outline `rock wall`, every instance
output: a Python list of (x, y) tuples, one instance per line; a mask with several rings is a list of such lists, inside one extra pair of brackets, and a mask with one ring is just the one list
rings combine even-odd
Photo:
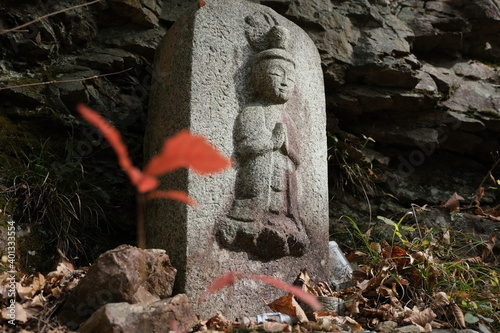
[[(332, 149), (367, 170), (356, 173), (345, 172), (351, 165), (331, 158), (331, 185), (336, 184), (344, 171), (340, 186), (332, 187), (331, 215), (334, 222), (342, 213), (365, 219), (370, 214), (392, 213), (410, 204), (437, 204), (448, 199), (454, 191), (467, 198), (472, 197), (493, 164), (500, 138), (500, 2), (496, 0), (467, 1), (315, 0), (302, 1), (282, 0), (254, 1), (271, 7), (303, 28), (314, 41), (322, 57)], [(21, 142), (20, 136), (42, 140), (50, 136), (67, 141), (71, 132), (75, 143), (72, 156), (84, 161), (89, 169), (111, 180), (107, 188), (126, 188), (125, 179), (117, 177), (114, 157), (108, 146), (75, 115), (74, 104), (83, 101), (109, 117), (123, 133), (135, 160), (141, 160), (141, 145), (152, 72), (151, 65), (156, 47), (167, 29), (193, 1), (169, 0), (103, 0), (97, 3), (52, 16), (27, 26), (25, 32), (8, 32), (1, 35), (0, 86), (7, 86), (45, 81), (66, 80), (70, 82), (0, 90), (0, 153), (14, 157), (9, 144)], [(81, 2), (49, 0), (36, 5), (10, 0), (0, 3), (0, 28), (9, 28)], [(486, 204), (496, 203), (495, 191), (488, 191), (483, 199)], [(82, 81), (78, 79), (125, 71), (121, 73)], [(371, 195), (371, 202), (364, 199), (364, 195)]]

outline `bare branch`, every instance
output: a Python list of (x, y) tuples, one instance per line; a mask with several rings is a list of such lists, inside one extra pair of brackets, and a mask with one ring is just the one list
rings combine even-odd
[(20, 32), (19, 28), (20, 29), (21, 29), (32, 24), (41, 20), (49, 17), (55, 15), (71, 10), (82, 7), (88, 6), (101, 1), (102, 0), (95, 0), (88, 3), (78, 5), (67, 8), (54, 12), (44, 15), (36, 19), (11, 29), (4, 30), (0, 30), (0, 35), (3, 34), (11, 32)]
[(56, 80), (41, 82), (26, 84), (11, 86), (4, 87), (0, 87), (0, 91), (2, 90), (19, 88), (35, 86), (52, 84), (59, 83), (63, 83), (78, 82), (95, 79), (108, 76), (120, 74), (128, 71), (132, 69), (133, 68), (129, 68), (124, 70), (112, 73), (103, 74), (99, 75), (95, 75), (90, 77), (86, 77), (79, 79), (57, 80)]

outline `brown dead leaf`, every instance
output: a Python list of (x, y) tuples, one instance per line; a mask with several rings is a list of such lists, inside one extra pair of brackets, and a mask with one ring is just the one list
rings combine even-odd
[(293, 284), (293, 285), (301, 287), (304, 292), (309, 293), (315, 296), (319, 296), (314, 289), (311, 284), (311, 279), (308, 274), (307, 269), (303, 269), (299, 275), (298, 275)]
[(500, 216), (498, 216), (488, 215), (488, 219), (489, 218), (492, 220), (500, 222)]
[(35, 292), (31, 286), (30, 285), (26, 286), (23, 286), (22, 283), (18, 282), (16, 282), (16, 290), (18, 295), (21, 299), (21, 302), (32, 299), (33, 295), (34, 297)]
[(482, 208), (478, 207), (474, 209), (473, 212), (476, 215), (485, 216), (487, 215), (483, 210)]
[(298, 304), (293, 295), (285, 296), (279, 298), (268, 305), (272, 310), (278, 312), (294, 317), (296, 317), (299, 322), (303, 323), (308, 322), (307, 316), (301, 306)]
[(368, 300), (359, 294), (354, 294), (347, 297), (345, 305), (347, 310), (351, 316), (355, 316), (359, 314), (360, 312), (360, 305), (365, 303)]
[(317, 295), (319, 296), (328, 297), (332, 297), (334, 296), (334, 292), (333, 291), (330, 287), (328, 283), (324, 281), (319, 281), (316, 285), (314, 289), (315, 289)]
[(365, 240), (369, 240), (371, 236), (372, 230), (372, 228), (369, 228), (364, 234), (364, 238)]
[(427, 257), (425, 253), (421, 251), (419, 251), (412, 254), (410, 255), (412, 256), (416, 264), (422, 263), (426, 261), (427, 261)]
[(364, 281), (365, 281), (369, 280), (369, 276), (366, 271), (360, 270), (354, 270), (352, 274), (352, 281), (353, 285), (357, 285)]
[(365, 253), (360, 251), (354, 251), (347, 254), (346, 259), (351, 263), (353, 263), (362, 264), (366, 262), (370, 262), (371, 259), (369, 258), (368, 254)]
[(206, 326), (209, 330), (222, 331), (229, 330), (231, 327), (231, 322), (225, 318), (222, 314), (218, 313), (217, 315), (211, 318), (206, 322)]
[(42, 310), (43, 310), (43, 303), (41, 299), (40, 300), (39, 295), (37, 295), (33, 300), (29, 300), (21, 305), (26, 313), (27, 318), (28, 318), (39, 315)]
[(46, 301), (42, 294), (38, 294), (31, 300), (25, 303), (27, 305), (22, 307), (39, 307), (41, 308), (44, 306)]
[(450, 244), (451, 234), (450, 236), (450, 231), (451, 230), (447, 229), (443, 231), (443, 236), (442, 234), (441, 241), (445, 244)]
[(269, 321), (267, 321), (262, 324), (262, 328), (267, 332), (291, 332), (291, 326), (287, 323), (281, 323)]
[(353, 319), (349, 317), (345, 316), (347, 317), (338, 317), (339, 322), (340, 324), (340, 319), (343, 318), (344, 320), (342, 323), (342, 324), (347, 325), (350, 329), (352, 333), (360, 332), (364, 331), (364, 328), (357, 322)]
[(334, 316), (332, 317), (336, 317), (340, 316), (338, 314), (334, 312), (324, 311), (318, 311), (313, 313), (313, 317), (315, 321), (322, 317), (329, 317)]
[(296, 281), (300, 281), (301, 285), (305, 285), (311, 287), (311, 280), (308, 274), (307, 269), (303, 269), (300, 273), (296, 279)]
[(452, 300), (451, 299), (450, 305), (449, 305), (451, 309), (456, 321), (460, 328), (465, 328), (465, 320), (464, 315), (462, 311), (458, 305)]
[(45, 284), (45, 278), (42, 274), (38, 272), (38, 273), (28, 276), (23, 277), (20, 282), (16, 283), (16, 288), (19, 296), (23, 302), (28, 299), (32, 299), (35, 294), (42, 290)]
[(408, 253), (402, 248), (398, 246), (393, 246), (392, 248), (391, 257), (392, 259), (396, 264), (400, 270), (403, 269), (410, 264), (410, 259)]
[(284, 296), (279, 298), (268, 304), (269, 307), (274, 311), (293, 316), (295, 315), (295, 309), (292, 304), (293, 295), (288, 295), (290, 296)]
[[(15, 317), (16, 321), (18, 321), (22, 323), (25, 323), (28, 319), (27, 313), (26, 312), (22, 305), (18, 302), (16, 302), (15, 305)], [(8, 314), (9, 314), (9, 309), (5, 307), (1, 310), (1, 317), (5, 320), (9, 320), (11, 319)]]
[(470, 257), (462, 260), (468, 263), (480, 264), (484, 264), (484, 262), (482, 258), (478, 256), (474, 257)]
[(380, 286), (377, 290), (380, 295), (386, 297), (390, 297), (394, 296), (393, 290), (389, 288), (384, 286)]
[(497, 238), (496, 233), (492, 233), (489, 238), (487, 242), (484, 243), (485, 247), (482, 254), (482, 260), (490, 255), (493, 255), (493, 249), (495, 245), (496, 241)]
[(446, 326), (441, 323), (434, 321), (432, 322), (431, 323), (431, 328), (436, 329), (441, 329), (445, 327)]
[(496, 209), (492, 208), (494, 209), (490, 209), (488, 212), (488, 216), (489, 215), (493, 217), (498, 217), (500, 216), (500, 212)]
[(50, 288), (47, 293), (51, 295), (57, 299), (58, 298), (62, 295), (62, 292), (60, 287), (53, 287), (55, 288)]
[(370, 243), (370, 247), (369, 245), (371, 251), (375, 253), (380, 254), (382, 250), (380, 243), (376, 242), (374, 242)]
[(65, 274), (65, 275), (75, 270), (74, 266), (71, 262), (60, 249), (57, 249), (59, 256), (59, 258), (57, 262), (57, 266), (56, 270), (61, 272)]
[(433, 306), (434, 308), (441, 307), (445, 306), (450, 304), (450, 301), (446, 293), (442, 292), (438, 292), (434, 297), (434, 301)]
[(458, 212), (459, 210), (460, 205), (460, 201), (464, 200), (464, 198), (455, 192), (441, 207), (443, 207), (448, 209), (451, 211), (453, 211)]
[(407, 271), (406, 275), (409, 281), (409, 284), (414, 287), (421, 287), (423, 280), (423, 279), (420, 272), (414, 267), (412, 267)]
[(422, 311), (417, 310), (419, 309), (414, 309), (412, 313), (409, 318), (408, 318), (411, 323), (424, 327), (428, 324), (429, 324), (435, 319), (437, 315), (429, 308), (427, 308)]
[(480, 187), (478, 190), (478, 191), (474, 198), (473, 202), (474, 206), (478, 207), (480, 206), (480, 202), (481, 200), (484, 196), (485, 191), (485, 187)]

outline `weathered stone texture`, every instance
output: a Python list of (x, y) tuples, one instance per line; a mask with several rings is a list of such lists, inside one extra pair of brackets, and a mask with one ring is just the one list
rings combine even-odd
[(66, 300), (57, 317), (69, 327), (76, 327), (101, 306), (109, 303), (126, 302), (131, 304), (152, 302), (169, 297), (172, 293), (173, 284), (175, 279), (176, 269), (170, 265), (170, 260), (163, 250), (145, 250), (127, 245), (123, 245), (101, 255), (91, 267), (86, 275)]
[[(300, 270), (305, 268), (316, 278), (327, 279), (328, 232), (326, 166), (326, 145), (323, 80), (320, 65), (320, 59), (312, 41), (299, 27), (265, 7), (245, 1), (211, 0), (202, 8), (193, 8), (172, 27), (160, 46), (156, 58), (155, 72), (158, 76), (157, 86), (152, 94), (146, 139), (147, 157), (157, 152), (164, 138), (185, 127), (198, 134), (202, 134), (226, 155), (234, 158), (235, 164), (233, 169), (219, 175), (203, 178), (192, 173), (182, 172), (165, 177), (165, 187), (184, 189), (201, 204), (197, 209), (166, 201), (151, 202), (147, 208), (148, 246), (166, 249), (179, 271), (177, 290), (185, 292), (194, 302), (213, 279), (229, 270), (270, 275), (291, 283)], [(301, 216), (309, 243), (303, 252), (293, 252), (291, 238), (268, 234), (250, 250), (240, 249), (233, 251), (220, 246), (216, 239), (216, 224), (227, 218), (235, 197), (237, 173), (241, 160), (236, 152), (235, 135), (238, 113), (248, 105), (254, 105), (254, 91), (250, 79), (251, 61), (256, 53), (247, 38), (245, 18), (256, 13), (271, 15), (290, 32), (289, 52), (295, 61), (295, 88), (283, 111), (297, 127), (295, 139), (301, 162), (296, 171), (297, 185), (296, 195)], [(271, 299), (284, 293), (248, 280), (217, 294), (198, 309), (202, 315), (211, 315), (220, 310), (227, 316), (250, 315), (268, 310), (258, 295)], [(253, 111), (257, 113), (274, 107), (255, 104)], [(240, 222), (230, 220), (227, 225), (235, 225)], [(282, 251), (274, 251), (281, 246), (289, 248)], [(280, 245), (281, 239), (290, 245)], [(265, 171), (260, 177), (268, 177)]]
[(199, 322), (186, 295), (180, 294), (173, 297), (148, 304), (111, 303), (103, 306), (98, 310), (80, 327), (79, 332), (84, 333), (91, 333), (95, 332), (112, 333), (145, 332), (168, 332), (174, 330), (174, 322), (180, 331), (185, 332), (191, 331), (194, 326)]

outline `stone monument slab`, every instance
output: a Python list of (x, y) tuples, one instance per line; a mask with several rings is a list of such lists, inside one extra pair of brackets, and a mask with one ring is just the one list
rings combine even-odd
[[(307, 269), (311, 277), (326, 281), (328, 277), (328, 209), (326, 122), (323, 79), (319, 55), (312, 41), (302, 29), (269, 8), (246, 0), (210, 0), (201, 8), (195, 5), (171, 27), (158, 49), (155, 60), (155, 80), (151, 94), (145, 142), (146, 159), (156, 154), (166, 138), (185, 128), (204, 136), (234, 162), (233, 168), (226, 172), (208, 177), (201, 177), (184, 169), (165, 175), (161, 183), (165, 188), (183, 190), (199, 202), (198, 208), (167, 200), (152, 200), (146, 205), (146, 236), (148, 247), (165, 249), (178, 271), (174, 291), (186, 293), (194, 304), (212, 280), (230, 270), (267, 275), (292, 283), (302, 269)], [(269, 310), (266, 304), (280, 296), (283, 292), (253, 281), (242, 281), (210, 297), (195, 310), (202, 316), (214, 316), (218, 310), (227, 316), (255, 315)]]

